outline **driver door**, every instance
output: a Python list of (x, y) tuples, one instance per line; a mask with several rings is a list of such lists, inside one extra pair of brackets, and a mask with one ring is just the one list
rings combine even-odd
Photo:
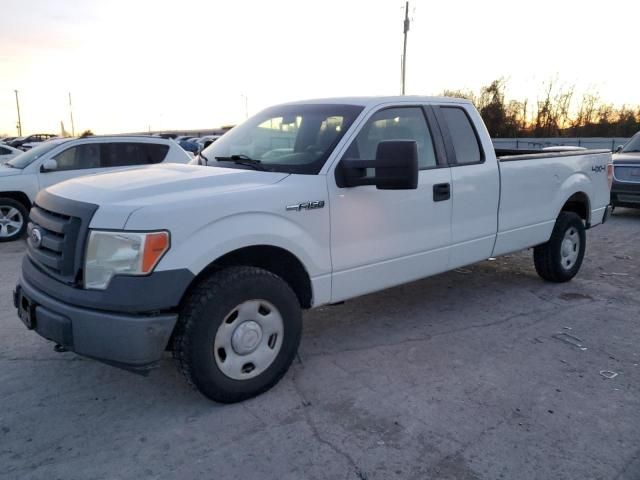
[(448, 167), (441, 138), (431, 134), (438, 131), (431, 110), (418, 106), (399, 106), (379, 110), (370, 117), (341, 158), (370, 160), (374, 158), (378, 143), (385, 140), (413, 140), (417, 142), (420, 173), (416, 190), (379, 190), (374, 186), (362, 186), (347, 188), (338, 187), (333, 176), (328, 178), (330, 199), (332, 264), (332, 302), (338, 301), (418, 279), (447, 269), (451, 236), (451, 222), (452, 204), (449, 196), (441, 194), (451, 186), (451, 173)]

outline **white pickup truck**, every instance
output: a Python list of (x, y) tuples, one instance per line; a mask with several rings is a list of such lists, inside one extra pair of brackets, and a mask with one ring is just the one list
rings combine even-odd
[(22, 322), (63, 349), (141, 372), (157, 363), (165, 350), (171, 350), (186, 378), (208, 397), (221, 402), (236, 402), (266, 391), (284, 375), (296, 353), (302, 332), (302, 310), (341, 301), (533, 246), (535, 267), (542, 278), (555, 282), (568, 281), (578, 273), (585, 251), (585, 230), (607, 220), (612, 155), (604, 150), (497, 156), (480, 116), (469, 102), (450, 98), (392, 97), (386, 98), (349, 98), (307, 101), (268, 108), (226, 134), (193, 160), (201, 165), (160, 165), (137, 171), (92, 176), (64, 182), (39, 193), (31, 213), (27, 249), (14, 298)]

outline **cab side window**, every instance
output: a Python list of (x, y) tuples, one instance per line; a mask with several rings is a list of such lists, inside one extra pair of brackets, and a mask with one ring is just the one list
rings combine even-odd
[(108, 168), (153, 164), (162, 162), (168, 153), (169, 147), (165, 145), (146, 143), (114, 142), (112, 143), (106, 143), (102, 145), (101, 162), (101, 167)]
[(378, 144), (382, 141), (393, 140), (413, 140), (417, 142), (418, 164), (420, 169), (435, 167), (437, 163), (431, 134), (422, 109), (418, 107), (400, 107), (381, 110), (373, 115), (358, 134), (345, 153), (344, 158), (353, 159), (371, 160), (375, 159)]
[(458, 107), (440, 107), (440, 111), (446, 121), (455, 153), (457, 164), (468, 164), (481, 163), (483, 159), (478, 138), (470, 119), (463, 109)]
[(54, 159), (57, 163), (57, 171), (99, 168), (100, 166), (100, 144), (94, 143), (89, 144), (80, 145), (69, 148), (57, 155)]

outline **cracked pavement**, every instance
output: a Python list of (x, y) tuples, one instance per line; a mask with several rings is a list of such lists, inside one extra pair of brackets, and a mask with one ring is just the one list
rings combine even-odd
[[(11, 297), (25, 242), (0, 245), (0, 479), (166, 479), (181, 478), (252, 479), (471, 479), (599, 479), (638, 480), (640, 469), (640, 211), (619, 208), (607, 224), (587, 232), (587, 256), (578, 277), (565, 285), (546, 284), (536, 276), (530, 252), (522, 252), (306, 313), (300, 355), (285, 378), (270, 392), (238, 405), (213, 404), (186, 385), (168, 355), (149, 377), (142, 377), (67, 353), (54, 353), (52, 344), (25, 329), (14, 313)], [(557, 338), (563, 333), (579, 339), (586, 351)], [(599, 373), (606, 370), (619, 374), (609, 380)]]

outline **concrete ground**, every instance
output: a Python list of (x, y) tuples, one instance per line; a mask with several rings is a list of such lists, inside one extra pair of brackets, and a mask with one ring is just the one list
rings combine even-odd
[(541, 282), (534, 272), (530, 251), (499, 259), (307, 313), (299, 361), (272, 391), (239, 405), (215, 405), (187, 387), (168, 356), (149, 377), (141, 377), (68, 353), (54, 353), (52, 345), (24, 328), (13, 311), (11, 297), (25, 243), (0, 244), (0, 478), (7, 479), (333, 479), (640, 479), (640, 211), (619, 209), (610, 222), (589, 232), (587, 252), (582, 271), (572, 282), (560, 285)]

